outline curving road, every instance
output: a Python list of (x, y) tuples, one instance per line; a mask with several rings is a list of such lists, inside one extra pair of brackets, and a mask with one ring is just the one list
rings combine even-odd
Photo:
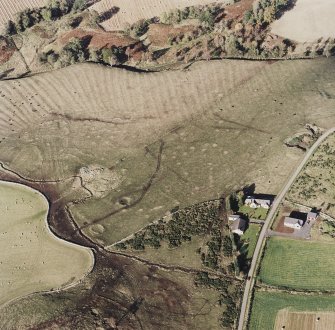
[(249, 304), (250, 296), (252, 292), (255, 281), (255, 277), (259, 258), (263, 249), (264, 242), (266, 237), (267, 231), (271, 224), (276, 212), (284, 197), (299, 174), (309, 159), (322, 142), (330, 135), (335, 132), (335, 126), (325, 132), (313, 145), (307, 152), (305, 156), (288, 181), (274, 201), (274, 202), (261, 230), (253, 256), (245, 287), (238, 326), (238, 330), (243, 330), (245, 321), (246, 321), (249, 310)]

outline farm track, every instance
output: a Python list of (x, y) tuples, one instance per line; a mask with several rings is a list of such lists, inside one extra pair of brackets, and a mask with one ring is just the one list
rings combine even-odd
[(268, 284), (261, 283), (254, 286), (259, 290), (257, 291), (276, 292), (282, 292), (291, 294), (302, 295), (312, 295), (310, 296), (324, 294), (330, 295), (334, 295), (335, 297), (335, 291), (327, 291), (329, 290), (323, 291), (318, 290), (320, 291), (315, 290), (311, 291), (304, 290), (288, 289), (281, 287), (268, 285)]
[(51, 113), (51, 115), (57, 118), (61, 118), (69, 121), (80, 122), (96, 122), (106, 124), (121, 125), (129, 123), (126, 118), (124, 123), (119, 120), (120, 121), (110, 120), (105, 120), (97, 118), (85, 117), (76, 117), (65, 114)]

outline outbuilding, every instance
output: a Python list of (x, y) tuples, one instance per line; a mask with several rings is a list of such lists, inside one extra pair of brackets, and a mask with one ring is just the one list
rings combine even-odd
[(244, 219), (240, 218), (236, 220), (232, 223), (231, 229), (232, 227), (232, 233), (234, 233), (240, 236), (244, 234), (244, 232), (246, 229), (246, 221)]
[(313, 212), (311, 211), (307, 213), (307, 221), (312, 221), (316, 220), (316, 219), (318, 215), (316, 212)]

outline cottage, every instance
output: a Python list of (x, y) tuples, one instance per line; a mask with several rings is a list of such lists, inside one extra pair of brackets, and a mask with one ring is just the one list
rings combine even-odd
[(252, 197), (254, 196), (248, 196), (245, 201), (245, 205), (246, 205), (252, 208), (257, 208), (261, 207), (267, 209), (269, 209), (271, 205), (271, 200), (267, 199), (257, 198)]
[(284, 226), (295, 229), (301, 229), (304, 223), (304, 221), (303, 220), (291, 217), (285, 217), (284, 222)]
[(232, 233), (234, 233), (240, 236), (243, 235), (244, 232), (246, 228), (246, 221), (244, 219), (240, 218), (236, 220), (232, 223)]
[(240, 219), (240, 215), (233, 214), (228, 216), (228, 220), (231, 221), (239, 220)]

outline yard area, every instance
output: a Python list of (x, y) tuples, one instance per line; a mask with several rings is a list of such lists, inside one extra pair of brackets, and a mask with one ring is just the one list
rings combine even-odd
[(335, 311), (335, 301), (334, 296), (322, 295), (299, 295), (297, 294), (291, 295), (287, 293), (277, 292), (279, 293), (272, 292), (256, 291), (253, 303), (249, 327), (250, 330), (267, 329), (274, 329), (277, 314), (279, 310), (287, 308), (291, 311)]
[(331, 243), (309, 241), (291, 240), (278, 237), (269, 238), (264, 259), (261, 265), (259, 279), (263, 282), (270, 285), (279, 286), (296, 289), (315, 290), (335, 290), (335, 284), (334, 280), (335, 272), (335, 260), (333, 256), (335, 253), (335, 244)]
[(246, 205), (244, 205), (239, 208), (238, 212), (243, 214), (247, 216), (248, 218), (252, 218), (261, 220), (265, 220), (268, 212), (268, 209), (262, 208), (262, 207), (254, 209)]

